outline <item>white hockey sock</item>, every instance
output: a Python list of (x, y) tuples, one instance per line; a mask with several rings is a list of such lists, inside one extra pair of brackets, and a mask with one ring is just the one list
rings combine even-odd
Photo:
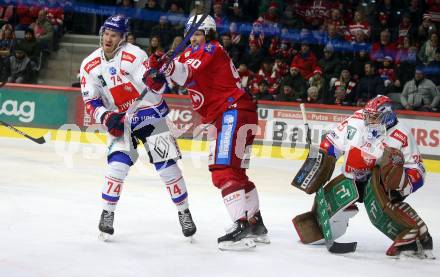
[(105, 183), (102, 189), (103, 209), (109, 211), (114, 211), (116, 207), (118, 201), (122, 190), (124, 180), (129, 170), (130, 166), (126, 164), (118, 162), (111, 162), (108, 166), (107, 173), (105, 177)]
[(176, 163), (159, 171), (159, 174), (161, 178), (166, 185), (167, 189), (170, 194), (171, 199), (175, 204), (178, 211), (183, 211), (189, 207), (188, 202), (188, 195), (186, 185), (180, 169)]
[(253, 217), (259, 210), (259, 199), (257, 190), (255, 188), (245, 194), (246, 201), (246, 205), (247, 215), (248, 219)]
[(246, 218), (246, 206), (245, 191), (246, 190), (243, 189), (236, 191), (229, 194), (223, 197), (225, 205), (231, 218), (233, 222), (237, 221), (239, 219)]

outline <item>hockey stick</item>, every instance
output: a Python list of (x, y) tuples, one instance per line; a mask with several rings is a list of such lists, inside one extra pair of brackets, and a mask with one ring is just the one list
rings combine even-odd
[(0, 120), (0, 124), (21, 135), (29, 139), (34, 142), (39, 144), (43, 144), (46, 143), (46, 140), (44, 136), (38, 137), (39, 138), (35, 138), (29, 135), (18, 129), (17, 129), (11, 125), (5, 122)]
[[(186, 47), (186, 45), (192, 36), (198, 29), (209, 14), (209, 8), (206, 8), (204, 13), (198, 21), (197, 18), (197, 14), (195, 17), (188, 31), (182, 41), (175, 49), (170, 52), (166, 54), (168, 60), (165, 67), (162, 68), (167, 68), (168, 66), (176, 56), (180, 54)], [(132, 111), (136, 108), (138, 104), (144, 97), (149, 91), (148, 87), (144, 89), (144, 90), (137, 98), (130, 107), (131, 111)], [(162, 70), (161, 72), (160, 70), (159, 74), (163, 74)]]
[[(341, 254), (353, 252), (355, 251), (357, 246), (357, 242), (341, 243), (334, 241), (331, 231), (330, 226), (328, 211), (329, 208), (325, 196), (324, 190), (322, 186), (316, 193), (318, 211), (319, 209), (320, 224), (324, 237), (326, 246), (329, 252), (337, 254)], [(309, 125), (307, 121), (307, 116), (304, 103), (300, 103), (300, 107), (305, 128), (306, 136), (306, 147), (310, 152), (312, 147), (311, 135), (311, 131)]]

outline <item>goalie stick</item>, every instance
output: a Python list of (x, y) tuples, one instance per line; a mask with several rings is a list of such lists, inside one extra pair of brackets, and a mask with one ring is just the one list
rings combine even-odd
[(21, 135), (36, 143), (41, 144), (47, 143), (46, 142), (46, 138), (43, 136), (36, 138), (33, 137), (16, 128), (9, 124), (5, 122), (0, 120), (0, 124)]
[[(357, 246), (357, 242), (341, 243), (334, 241), (331, 232), (329, 219), (328, 214), (328, 204), (325, 198), (324, 191), (323, 187), (321, 187), (316, 194), (317, 194), (317, 200), (318, 208), (320, 211), (320, 217), (324, 224), (320, 224), (322, 229), (325, 241), (325, 244), (329, 252), (337, 254), (341, 254), (353, 252), (355, 251)], [(306, 148), (310, 151), (312, 145), (311, 138), (311, 131), (307, 119), (305, 107), (304, 103), (300, 103), (300, 107), (305, 128), (306, 136)]]

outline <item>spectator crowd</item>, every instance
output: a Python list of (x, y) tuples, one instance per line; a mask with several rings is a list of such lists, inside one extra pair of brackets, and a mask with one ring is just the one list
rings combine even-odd
[[(285, 1), (263, 0), (213, 0), (210, 12), (217, 24), (218, 39), (229, 54), (241, 78), (242, 86), (257, 100), (317, 103), (353, 106), (360, 106), (378, 94), (388, 95), (395, 103), (396, 107), (409, 110), (437, 111), (440, 103), (440, 47), (439, 43), (440, 13), (440, 0), (309, 0), (289, 0)], [(148, 38), (148, 44), (144, 49), (149, 54), (159, 51), (169, 51), (181, 42), (188, 15), (203, 11), (204, 1), (153, 0), (47, 1), (15, 1), (1, 0), (0, 5), (0, 19), (1, 29), (0, 54), (4, 63), (9, 63), (11, 70), (11, 81), (20, 82), (24, 81), (17, 72), (23, 72), (29, 76), (42, 66), (41, 53), (56, 51), (58, 40), (74, 22), (65, 22), (64, 8), (73, 4), (88, 3), (117, 6), (117, 11), (131, 17), (131, 33), (126, 39), (135, 45), (140, 38)], [(169, 87), (169, 93), (186, 94), (185, 89), (176, 85)], [(15, 35), (18, 30), (24, 31), (24, 37), (19, 41)], [(139, 14), (152, 15), (143, 19)]]

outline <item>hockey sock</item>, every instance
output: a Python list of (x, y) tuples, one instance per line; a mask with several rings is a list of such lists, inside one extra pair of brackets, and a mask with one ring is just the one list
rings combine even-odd
[(234, 222), (240, 219), (246, 219), (246, 207), (245, 190), (240, 188), (234, 181), (228, 181), (222, 188), (222, 194), (225, 205), (232, 220)]
[(179, 211), (183, 211), (188, 208), (188, 195), (186, 185), (180, 169), (175, 163), (167, 167), (159, 170), (159, 174), (161, 178), (166, 185), (168, 191), (171, 197), (171, 199), (175, 204), (178, 210)]
[(102, 189), (103, 208), (104, 210), (113, 212), (115, 209), (120, 196), (122, 190), (123, 182), (129, 170), (130, 166), (124, 163), (118, 162), (112, 162), (108, 164), (108, 168), (107, 173), (105, 177), (105, 183)]
[(253, 189), (249, 191), (245, 190), (246, 192), (245, 196), (246, 200), (246, 207), (248, 219), (252, 218), (259, 210), (259, 200), (258, 193), (255, 187), (255, 185)]

